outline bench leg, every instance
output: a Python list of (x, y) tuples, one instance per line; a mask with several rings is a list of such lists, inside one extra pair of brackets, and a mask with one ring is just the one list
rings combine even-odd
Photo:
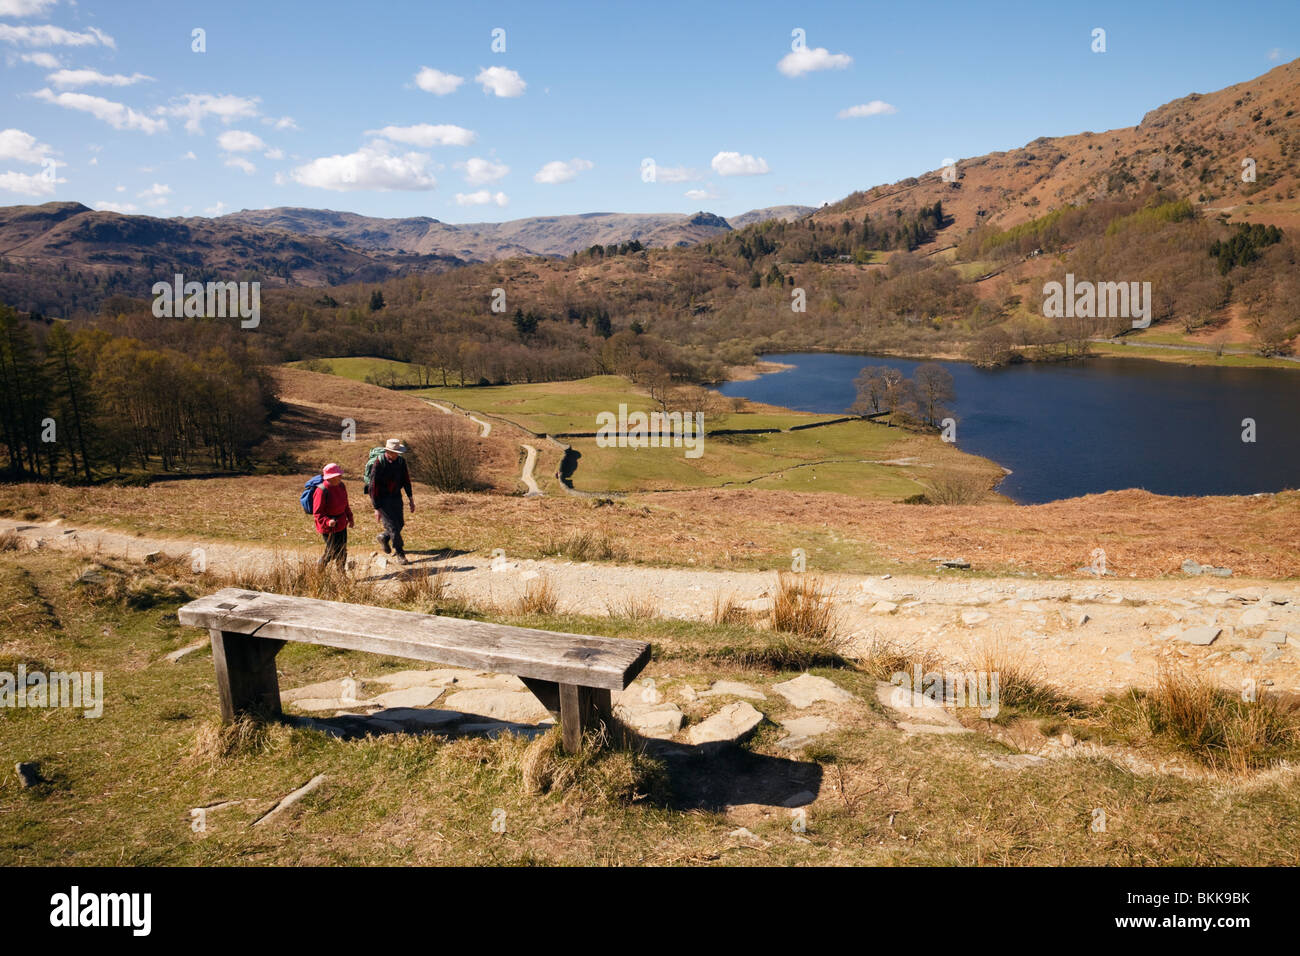
[(229, 724), (244, 715), (272, 719), (281, 717), (280, 697), (275, 662), (277, 653), (285, 642), (211, 629), (210, 634), (222, 719)]
[(559, 684), (559, 691), (563, 745), (566, 752), (573, 753), (580, 749), (584, 730), (602, 722), (608, 727), (613, 727), (611, 700), (611, 692), (607, 689), (598, 689), (569, 684)]

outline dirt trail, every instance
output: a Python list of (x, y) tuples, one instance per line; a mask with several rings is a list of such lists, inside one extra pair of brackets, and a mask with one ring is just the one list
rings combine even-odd
[[(1030, 577), (971, 577), (956, 569), (938, 576), (828, 575), (825, 582), (832, 587), (845, 632), (852, 636), (851, 652), (862, 652), (876, 639), (937, 652), (942, 658), (980, 668), (990, 650), (996, 660), (1016, 660), (1037, 670), (1040, 676), (1078, 696), (1094, 697), (1130, 686), (1149, 686), (1161, 665), (1180, 663), (1235, 691), (1249, 678), (1278, 691), (1300, 692), (1300, 584), (1191, 576), (1181, 580), (1053, 579)], [(662, 617), (710, 620), (718, 595), (759, 613), (770, 608), (774, 573), (576, 563), (562, 560), (493, 559), (487, 554), (467, 554), (440, 561), (417, 550), (409, 552), (416, 566), (447, 572), (454, 594), (504, 604), (521, 595), (530, 581), (544, 574), (556, 588), (560, 611), (597, 615), (618, 614), (629, 598), (652, 599)], [(286, 551), (220, 542), (142, 537), (118, 531), (0, 520), (0, 532), (17, 529), (23, 545), (140, 560), (152, 551), (187, 557), (200, 548), (208, 572), (221, 574), (239, 568), (265, 568), (286, 557)], [(353, 549), (354, 573), (380, 580), (393, 580), (398, 571), (375, 564), (368, 549)], [(1206, 626), (1223, 629), (1210, 646), (1199, 646), (1183, 640), (1185, 631)], [(316, 551), (296, 550), (288, 555), (313, 558)]]

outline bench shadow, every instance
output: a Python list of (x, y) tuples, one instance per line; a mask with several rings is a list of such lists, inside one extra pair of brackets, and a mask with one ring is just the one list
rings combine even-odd
[[(794, 808), (812, 803), (820, 792), (824, 775), (823, 768), (815, 762), (755, 753), (740, 746), (694, 745), (641, 736), (621, 725), (613, 728), (617, 745), (624, 749), (640, 751), (664, 761), (669, 791), (663, 805), (670, 809), (721, 812), (733, 806), (756, 805), (777, 808)], [(322, 717), (287, 715), (282, 719), (290, 725), (319, 730), (347, 741), (394, 734), (435, 734), (450, 737), (495, 737), (505, 732), (532, 739), (553, 729), (554, 723), (521, 723), (475, 713), (432, 708), (387, 708), (367, 715)]]

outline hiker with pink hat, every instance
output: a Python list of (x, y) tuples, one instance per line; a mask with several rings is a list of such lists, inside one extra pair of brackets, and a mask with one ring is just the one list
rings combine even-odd
[(339, 570), (346, 570), (347, 544), (347, 529), (355, 524), (348, 500), (347, 490), (341, 480), (343, 472), (338, 463), (328, 463), (321, 472), (322, 481), (317, 487), (313, 500), (312, 509), (316, 530), (324, 537), (325, 549), (317, 567), (323, 569), (335, 561)]

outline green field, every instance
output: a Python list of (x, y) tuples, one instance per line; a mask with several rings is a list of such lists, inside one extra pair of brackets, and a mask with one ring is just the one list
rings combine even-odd
[[(375, 357), (341, 357), (335, 358), (308, 360), (286, 363), (291, 368), (306, 368), (361, 382), (370, 382), (383, 385), (395, 384), (417, 384), (412, 367), (409, 363)], [(323, 367), (313, 368), (317, 363), (323, 363)]]
[[(466, 409), (500, 416), (535, 432), (555, 435), (576, 432), (595, 432), (599, 429), (598, 415), (604, 411), (617, 415), (620, 404), (625, 404), (629, 412), (658, 410), (660, 406), (644, 391), (621, 376), (605, 375), (570, 381), (502, 386), (433, 388), (418, 390), (416, 394), (433, 401), (451, 402)], [(711, 430), (773, 428), (784, 428), (812, 422), (832, 420), (835, 416), (766, 410), (710, 416), (706, 425)]]
[[(575, 439), (570, 442), (581, 456), (573, 482), (578, 490), (639, 491), (709, 487), (752, 483), (754, 487), (782, 490), (836, 492), (866, 497), (897, 499), (924, 491), (913, 475), (925, 475), (927, 460), (951, 451), (936, 438), (925, 437), (865, 421), (853, 421), (812, 429), (768, 435), (704, 437), (701, 456), (687, 459), (684, 448), (635, 448), (599, 447), (594, 439)], [(908, 456), (919, 458), (915, 467), (867, 463)]]
[(1094, 342), (1089, 345), (1093, 352), (1106, 357), (1127, 357), (1152, 359), (1180, 364), (1231, 367), (1279, 368), (1300, 370), (1300, 363), (1283, 359), (1263, 357), (1256, 355), (1230, 355), (1216, 356), (1214, 352), (1205, 350), (1143, 347), (1139, 345), (1121, 345), (1102, 342)]

